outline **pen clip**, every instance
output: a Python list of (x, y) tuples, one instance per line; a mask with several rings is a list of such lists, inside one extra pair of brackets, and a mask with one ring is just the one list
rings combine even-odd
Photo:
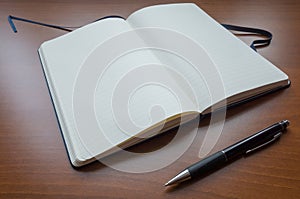
[(247, 150), (245, 153), (247, 156), (250, 152), (251, 153), (267, 145), (272, 143), (281, 137), (282, 133), (283, 132), (280, 132), (275, 135), (274, 136), (272, 139), (252, 149)]

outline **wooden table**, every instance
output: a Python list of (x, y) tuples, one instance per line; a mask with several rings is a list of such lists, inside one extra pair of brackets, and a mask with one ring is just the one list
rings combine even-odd
[[(285, 119), (291, 120), (291, 125), (280, 141), (248, 158), (243, 158), (201, 180), (185, 184), (179, 187), (166, 189), (163, 184), (177, 172), (192, 163), (199, 160), (198, 153), (208, 126), (204, 123), (199, 125), (199, 132), (194, 142), (181, 158), (165, 168), (153, 172), (140, 174), (120, 172), (97, 162), (78, 169), (72, 168), (68, 159), (45, 82), (37, 53), (37, 49), (42, 42), (64, 34), (65, 32), (24, 23), (16, 22), (19, 33), (14, 35), (5, 19), (9, 14), (48, 23), (70, 25), (82, 25), (109, 14), (117, 14), (126, 17), (135, 10), (154, 4), (168, 3), (168, 1), (145, 0), (141, 1), (69, 1), (24, 1), (2, 0), (0, 4), (0, 71), (0, 198), (108, 198), (112, 197), (121, 198), (258, 198), (300, 198), (300, 94), (300, 38), (300, 5), (298, 1), (277, 1), (273, 0), (259, 1), (240, 1), (236, 0), (224, 1), (197, 1), (196, 3), (219, 22), (264, 28), (275, 34), (272, 43), (268, 48), (259, 49), (259, 53), (268, 59), (288, 74), (292, 82), (292, 87), (261, 98), (228, 111), (221, 137), (210, 153), (217, 151), (275, 122)], [(172, 131), (164, 136), (132, 148), (132, 150), (153, 150), (154, 144), (157, 148), (172, 138)], [(246, 43), (250, 41), (252, 37), (243, 37)]]

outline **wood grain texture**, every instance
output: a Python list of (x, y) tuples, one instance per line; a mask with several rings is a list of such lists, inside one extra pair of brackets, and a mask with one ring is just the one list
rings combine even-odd
[[(167, 167), (154, 172), (139, 174), (120, 172), (97, 162), (76, 170), (70, 166), (44, 79), (36, 49), (44, 41), (65, 34), (61, 31), (23, 23), (15, 22), (19, 33), (15, 34), (11, 31), (6, 19), (8, 14), (50, 23), (74, 26), (85, 24), (103, 16), (114, 14), (126, 17), (134, 11), (143, 7), (160, 3), (181, 2), (176, 0), (170, 1), (159, 0), (123, 1), (110, 0), (100, 1), (93, 0), (79, 1), (24, 1), (0, 0), (0, 151), (0, 198), (164, 198), (300, 198), (300, 94), (300, 42), (299, 38), (300, 28), (300, 5), (297, 0), (293, 1), (258, 0), (248, 1), (231, 0), (227, 1), (194, 1), (219, 22), (265, 28), (275, 34), (271, 47), (260, 49), (259, 53), (268, 59), (288, 74), (292, 82), (290, 88), (235, 108), (228, 111), (226, 121), (220, 138), (211, 153), (221, 149), (279, 120), (286, 119), (291, 120), (291, 126), (279, 142), (256, 154), (235, 162), (227, 167), (201, 180), (184, 184), (177, 188), (166, 189), (163, 184), (177, 172), (194, 162), (199, 160), (198, 153), (207, 130), (209, 121), (199, 125), (199, 133), (188, 151), (179, 159)], [(168, 142), (173, 135), (172, 131), (165, 135), (132, 148), (135, 151), (151, 150), (153, 144)], [(249, 42), (252, 37), (243, 37), (244, 42)], [(158, 161), (165, 157), (156, 157)]]

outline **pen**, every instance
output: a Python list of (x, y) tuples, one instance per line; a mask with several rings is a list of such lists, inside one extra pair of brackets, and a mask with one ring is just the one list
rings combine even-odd
[(274, 124), (236, 143), (220, 151), (215, 153), (200, 161), (190, 166), (181, 172), (165, 184), (166, 187), (170, 185), (179, 183), (194, 178), (203, 176), (218, 169), (219, 168), (226, 165), (227, 162), (237, 159), (254, 151), (275, 141), (280, 138), (280, 137), (289, 124), (289, 120), (284, 120)]

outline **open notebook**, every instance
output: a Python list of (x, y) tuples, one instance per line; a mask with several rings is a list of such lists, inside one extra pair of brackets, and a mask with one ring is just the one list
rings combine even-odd
[(225, 106), (229, 106), (265, 93), (289, 86), (288, 76), (237, 38), (193, 3), (184, 3), (152, 6), (136, 11), (125, 20), (120, 18), (109, 18), (92, 23), (60, 37), (44, 42), (38, 50), (50, 92), (71, 162), (75, 166), (80, 166), (138, 142), (146, 138), (160, 133), (191, 119), (200, 114), (204, 115)]

